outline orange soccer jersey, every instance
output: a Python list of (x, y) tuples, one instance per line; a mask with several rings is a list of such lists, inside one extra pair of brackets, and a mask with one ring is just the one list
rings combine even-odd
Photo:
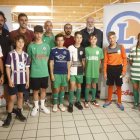
[(124, 46), (122, 44), (118, 44), (117, 42), (116, 48), (111, 49), (109, 45), (105, 50), (104, 63), (104, 74), (107, 74), (107, 65), (113, 65), (111, 66), (121, 65), (122, 63), (123, 67), (123, 72), (126, 72), (127, 60), (127, 59)]

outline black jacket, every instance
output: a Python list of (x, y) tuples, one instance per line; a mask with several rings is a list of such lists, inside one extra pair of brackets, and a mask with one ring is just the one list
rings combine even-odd
[[(87, 28), (81, 30), (83, 36), (83, 40), (81, 45), (84, 47), (90, 46), (90, 42), (88, 41), (89, 39), (89, 33), (87, 32)], [(98, 41), (97, 42), (97, 46), (101, 48), (102, 48), (103, 40), (103, 32), (100, 30), (94, 27), (94, 33), (98, 34), (97, 35)]]

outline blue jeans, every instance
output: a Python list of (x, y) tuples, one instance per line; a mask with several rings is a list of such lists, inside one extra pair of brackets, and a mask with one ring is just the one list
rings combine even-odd
[(24, 95), (24, 100), (29, 100), (30, 90), (30, 88), (29, 88), (25, 90)]

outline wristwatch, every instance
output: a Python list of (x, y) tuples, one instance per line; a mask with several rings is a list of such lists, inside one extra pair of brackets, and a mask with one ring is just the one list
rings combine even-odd
[(6, 73), (1, 73), (1, 75), (4, 75)]

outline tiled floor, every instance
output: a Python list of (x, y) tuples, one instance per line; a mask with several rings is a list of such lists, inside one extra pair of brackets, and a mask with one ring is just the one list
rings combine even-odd
[[(97, 108), (90, 104), (90, 108), (86, 109), (85, 108), (81, 111), (74, 107), (74, 113), (62, 112), (58, 111), (57, 113), (53, 113), (53, 112), (49, 115), (44, 114), (40, 111), (36, 117), (31, 117), (30, 114), (31, 110), (28, 107), (24, 106), (23, 114), (27, 117), (27, 121), (23, 123), (16, 119), (13, 114), (13, 119), (11, 124), (9, 128), (4, 128), (0, 127), (0, 140), (56, 140), (140, 140), (140, 122), (139, 111), (132, 111), (131, 109), (133, 105), (132, 103), (127, 103), (123, 102), (124, 108), (125, 106), (125, 111), (119, 110), (116, 105), (115, 102), (110, 106), (106, 108), (102, 107), (104, 100), (98, 100), (101, 107)], [(6, 118), (5, 107), (1, 107), (0, 110), (0, 119), (3, 120)], [(47, 104), (48, 108), (52, 111), (51, 96), (48, 96), (48, 100)], [(64, 106), (68, 107), (68, 96), (65, 95)], [(81, 99), (82, 105), (85, 99)]]

